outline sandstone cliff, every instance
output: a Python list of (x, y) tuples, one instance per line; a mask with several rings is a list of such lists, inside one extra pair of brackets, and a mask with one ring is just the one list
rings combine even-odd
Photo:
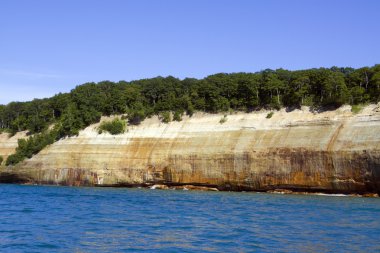
[[(3, 168), (2, 176), (35, 183), (71, 185), (117, 185), (124, 186), (157, 184), (176, 185), (202, 185), (216, 187), (223, 190), (249, 190), (264, 191), (278, 188), (314, 192), (351, 193), (380, 192), (380, 111), (378, 105), (369, 105), (356, 115), (351, 114), (350, 106), (345, 106), (333, 111), (314, 113), (307, 108), (287, 112), (283, 110), (274, 113), (271, 119), (266, 118), (268, 112), (240, 113), (228, 115), (226, 123), (220, 124), (221, 114), (215, 115), (197, 113), (192, 118), (186, 117), (180, 122), (162, 123), (155, 117), (145, 120), (140, 126), (130, 126), (125, 134), (114, 136), (107, 134), (98, 134), (96, 130), (97, 125), (93, 125), (82, 131), (79, 136), (64, 139), (46, 148), (37, 155), (14, 167)], [(8, 155), (15, 147), (15, 140), (21, 135), (8, 139), (1, 134), (0, 143), (0, 155)]]
[(0, 156), (2, 156), (4, 160), (5, 161), (9, 155), (13, 154), (18, 145), (18, 139), (22, 138), (26, 138), (26, 132), (20, 132), (10, 137), (8, 133), (1, 133), (0, 136)]

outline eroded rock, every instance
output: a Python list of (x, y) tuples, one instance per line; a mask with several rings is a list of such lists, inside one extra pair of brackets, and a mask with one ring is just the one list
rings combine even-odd
[[(223, 124), (219, 123), (221, 115), (195, 114), (192, 118), (184, 117), (183, 121), (164, 124), (154, 117), (145, 121), (141, 125), (130, 127), (125, 134), (114, 136), (106, 134), (98, 135), (95, 124), (80, 132), (79, 136), (62, 139), (46, 148), (33, 157), (18, 165), (7, 169), (14, 175), (24, 175), (35, 183), (70, 185), (129, 186), (140, 185), (200, 185), (222, 190), (241, 191), (266, 191), (276, 189), (286, 189), (297, 192), (356, 193), (380, 193), (380, 114), (368, 114), (368, 108), (355, 115), (344, 108), (342, 110), (314, 113), (309, 110), (277, 111), (269, 121), (266, 111), (247, 114), (237, 113), (227, 116), (228, 120)], [(0, 152), (9, 144), (7, 139), (0, 140)]]

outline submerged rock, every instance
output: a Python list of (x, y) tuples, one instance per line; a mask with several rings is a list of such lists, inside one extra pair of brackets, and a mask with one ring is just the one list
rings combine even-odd
[(367, 193), (363, 194), (363, 197), (379, 197), (379, 194), (375, 193)]
[(294, 194), (294, 192), (290, 190), (286, 189), (276, 189), (267, 191), (268, 193), (272, 193), (285, 194)]
[(190, 185), (184, 185), (180, 186), (175, 186), (171, 187), (171, 189), (180, 190), (189, 190), (206, 191), (220, 191), (217, 188), (213, 187), (200, 186)]
[(161, 190), (168, 189), (170, 188), (166, 185), (154, 184), (156, 185), (151, 186), (150, 189), (158, 189)]

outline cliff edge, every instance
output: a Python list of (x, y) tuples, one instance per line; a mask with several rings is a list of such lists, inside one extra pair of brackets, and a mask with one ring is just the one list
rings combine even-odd
[[(194, 185), (214, 187), (223, 190), (244, 190), (265, 191), (279, 189), (287, 189), (295, 191), (338, 193), (380, 193), (380, 105), (369, 105), (357, 114), (352, 114), (350, 106), (344, 106), (336, 110), (317, 113), (305, 108), (288, 112), (284, 109), (275, 112), (271, 118), (267, 118), (268, 111), (228, 114), (222, 122), (223, 114), (207, 114), (197, 113), (178, 122), (162, 123), (155, 117), (147, 119), (138, 126), (128, 126), (128, 131), (122, 135), (98, 134), (97, 123), (80, 132), (78, 136), (63, 139), (49, 146), (33, 157), (13, 167), (2, 167), (0, 175), (0, 182), (25, 182), (41, 184), (104, 186), (130, 186), (159, 184), (176, 186), (181, 185)], [(9, 139), (4, 133), (0, 137), (0, 155), (6, 158), (17, 146), (17, 139), (26, 136), (21, 133)]]

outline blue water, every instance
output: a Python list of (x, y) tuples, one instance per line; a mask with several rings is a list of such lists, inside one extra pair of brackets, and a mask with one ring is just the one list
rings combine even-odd
[(0, 252), (7, 252), (235, 252), (380, 252), (380, 199), (347, 197), (284, 195), (249, 193), (208, 192), (112, 188), (86, 188), (12, 185), (0, 185)]

